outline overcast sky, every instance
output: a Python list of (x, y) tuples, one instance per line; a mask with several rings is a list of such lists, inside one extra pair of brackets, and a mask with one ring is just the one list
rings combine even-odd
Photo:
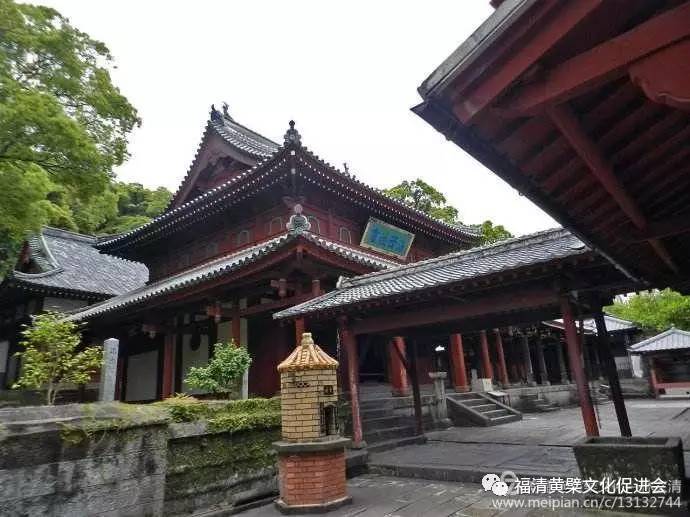
[(239, 122), (280, 143), (290, 119), (294, 119), (305, 146), (340, 168), (347, 161), (351, 172), (372, 185), (383, 188), (419, 176), (445, 193), (466, 224), (491, 219), (518, 235), (556, 226), (553, 220), (409, 110), (420, 101), (416, 88), (492, 11), (488, 0), (420, 1), (239, 1), (43, 0), (69, 18), (75, 26), (107, 44), (115, 59), (114, 81), (137, 108), (144, 124), (131, 136), (131, 159), (117, 171), (119, 179), (176, 189), (192, 161), (208, 117), (210, 105), (228, 102), (230, 114)]

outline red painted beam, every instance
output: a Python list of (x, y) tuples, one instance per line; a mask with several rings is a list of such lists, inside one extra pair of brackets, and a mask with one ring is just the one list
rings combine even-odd
[(663, 238), (690, 232), (690, 214), (686, 213), (663, 221), (650, 222), (645, 232), (642, 232), (635, 236), (633, 242), (645, 241), (646, 240)]
[(432, 307), (416, 310), (410, 310), (367, 317), (352, 323), (352, 331), (356, 334), (362, 334), (391, 332), (403, 329), (501, 313), (511, 311), (558, 304), (558, 297), (551, 289), (540, 289), (538, 290), (516, 292), (510, 295), (505, 293), (479, 298), (470, 303), (446, 303), (440, 304), (438, 300), (434, 300)]
[[(538, 113), (547, 106), (564, 102), (616, 77), (625, 75), (630, 65), (656, 51), (690, 36), (690, 1), (649, 20), (626, 32), (565, 61), (548, 71), (544, 80), (527, 85), (501, 109), (508, 114), (518, 116)], [(576, 5), (581, 2), (568, 2)]]
[[(469, 123), (523, 73), (538, 61), (550, 49), (564, 37), (589, 14), (602, 4), (602, 0), (580, 0), (576, 2), (566, 2), (543, 0), (538, 7), (538, 11), (525, 18), (524, 24), (530, 25), (529, 33), (520, 35), (528, 39), (525, 44), (514, 40), (502, 49), (505, 59), (501, 66), (484, 66), (483, 77), (472, 86), (461, 91), (455, 91), (453, 96), (458, 100), (453, 107), (454, 114), (465, 124)], [(491, 73), (486, 73), (487, 68)]]
[[(588, 167), (592, 173), (639, 230), (643, 231), (647, 229), (648, 223), (646, 218), (615, 174), (612, 168), (598, 147), (587, 134), (572, 109), (565, 104), (550, 107), (546, 109), (550, 119)], [(677, 273), (678, 269), (662, 242), (657, 239), (648, 240), (655, 252), (661, 259), (673, 272)]]

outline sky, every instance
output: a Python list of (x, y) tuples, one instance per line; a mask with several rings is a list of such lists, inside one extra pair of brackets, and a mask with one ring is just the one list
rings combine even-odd
[(139, 112), (144, 124), (130, 136), (130, 159), (116, 171), (119, 179), (176, 190), (194, 157), (213, 102), (218, 107), (226, 101), (235, 120), (280, 143), (290, 119), (294, 119), (305, 146), (340, 169), (344, 161), (360, 180), (384, 189), (405, 180), (421, 178), (445, 193), (449, 203), (458, 208), (462, 222), (473, 224), (490, 219), (518, 235), (558, 226), (550, 217), (409, 110), (421, 100), (415, 88), (492, 13), (488, 0), (367, 1), (255, 0), (196, 1), (126, 0), (33, 0), (57, 9), (81, 30), (107, 44), (114, 58), (113, 80)]

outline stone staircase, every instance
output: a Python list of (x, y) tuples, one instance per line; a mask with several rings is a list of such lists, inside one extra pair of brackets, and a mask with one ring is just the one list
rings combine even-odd
[(484, 393), (474, 392), (466, 393), (454, 393), (448, 394), (446, 399), (449, 417), (452, 421), (454, 425), (463, 426), (493, 426), (511, 422), (517, 421), (522, 419), (522, 413), (493, 399)]
[[(370, 453), (381, 452), (405, 445), (423, 443), (427, 440), (425, 436), (415, 436), (415, 423), (412, 397), (393, 397), (384, 391), (362, 391), (362, 399), (360, 403), (360, 410), (364, 439), (367, 444), (367, 449)], [(425, 424), (425, 430), (431, 427), (431, 418), (428, 412), (423, 407)], [(431, 399), (426, 394), (422, 399), (423, 405)]]
[(558, 405), (548, 401), (542, 397), (539, 393), (528, 393), (521, 396), (522, 408), (526, 412), (551, 412), (559, 409)]

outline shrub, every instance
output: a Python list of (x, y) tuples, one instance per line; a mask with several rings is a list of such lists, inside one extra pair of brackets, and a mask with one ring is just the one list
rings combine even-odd
[(25, 351), (16, 353), (22, 358), (22, 375), (12, 388), (46, 389), (46, 403), (50, 405), (54, 404), (56, 397), (65, 384), (84, 384), (90, 381), (93, 374), (99, 370), (102, 364), (102, 349), (98, 347), (87, 347), (80, 351), (81, 335), (78, 325), (65, 319), (63, 314), (48, 312), (34, 317), (32, 324), (22, 331), (24, 339), (20, 344), (25, 347)]
[(217, 395), (224, 395), (227, 399), (235, 388), (236, 382), (240, 379), (251, 364), (251, 358), (245, 348), (237, 346), (233, 340), (229, 343), (218, 343), (214, 345), (214, 354), (206, 366), (190, 368), (185, 381), (190, 387), (201, 390), (211, 392)]

